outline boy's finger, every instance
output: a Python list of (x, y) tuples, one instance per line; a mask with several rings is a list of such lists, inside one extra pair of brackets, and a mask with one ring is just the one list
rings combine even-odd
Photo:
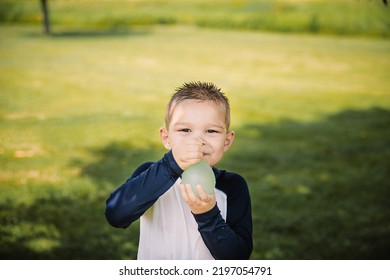
[(204, 141), (196, 139), (192, 140), (187, 141), (189, 142), (182, 143), (188, 148), (199, 148), (203, 146)]
[(198, 199), (194, 193), (190, 184), (186, 184), (185, 186), (188, 197), (190, 201), (194, 203), (195, 201), (196, 203)]
[[(181, 184), (180, 187), (182, 194), (182, 195), (184, 199), (187, 203), (196, 204), (200, 202), (199, 198), (195, 195), (190, 184)], [(182, 186), (184, 187), (181, 187)]]
[(188, 151), (187, 154), (187, 158), (190, 159), (199, 159), (203, 156), (203, 152), (199, 150), (195, 150), (197, 151)]
[(202, 185), (197, 185), (196, 188), (199, 194), (200, 199), (205, 202), (207, 202), (211, 199), (210, 198), (205, 192)]

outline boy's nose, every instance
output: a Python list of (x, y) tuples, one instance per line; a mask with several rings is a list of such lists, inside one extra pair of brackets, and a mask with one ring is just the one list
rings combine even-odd
[(207, 143), (203, 137), (201, 136), (203, 135), (196, 134), (194, 136), (193, 134), (194, 141), (195, 139), (197, 143), (198, 142), (201, 146), (205, 146)]
[(203, 138), (199, 138), (199, 143), (200, 141), (201, 146), (205, 146), (207, 143)]

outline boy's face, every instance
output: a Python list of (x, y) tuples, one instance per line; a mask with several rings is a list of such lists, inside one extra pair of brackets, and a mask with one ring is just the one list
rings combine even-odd
[(197, 143), (201, 146), (203, 158), (211, 167), (221, 160), (223, 155), (230, 147), (234, 138), (234, 131), (228, 132), (225, 121), (225, 108), (221, 105), (215, 103), (210, 101), (186, 100), (179, 103), (172, 104), (170, 115), (169, 127), (160, 130), (161, 137), (164, 145), (169, 150), (173, 148), (177, 145), (183, 145)]

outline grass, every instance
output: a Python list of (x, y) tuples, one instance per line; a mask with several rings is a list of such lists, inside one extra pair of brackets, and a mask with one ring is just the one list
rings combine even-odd
[(0, 26), (0, 49), (0, 259), (133, 259), (136, 255), (138, 239), (137, 224), (124, 231), (112, 228), (104, 220), (105, 200), (111, 191), (124, 181), (139, 164), (147, 160), (158, 160), (164, 152), (158, 137), (158, 129), (163, 123), (165, 105), (174, 89), (182, 83), (191, 80), (203, 80), (215, 82), (227, 92), (232, 104), (232, 127), (236, 132), (236, 142), (219, 166), (240, 173), (248, 180), (253, 204), (254, 234), (253, 259), (388, 259), (390, 226), (389, 219), (390, 96), (389, 65), (388, 55), (390, 46), (387, 40), (382, 39), (224, 31), (187, 26), (141, 27), (121, 30), (117, 32), (99, 31), (70, 32), (66, 28), (50, 37), (42, 36), (37, 26)]
[[(104, 28), (109, 29), (134, 27), (132, 26), (185, 24), (213, 28), (280, 32), (291, 33), (310, 33), (388, 37), (390, 23), (389, 10), (381, 0), (336, 0), (332, 1), (320, 0), (299, 1), (257, 0), (220, 0), (216, 1), (204, 0), (190, 1), (178, 0), (140, 1), (119, 0), (111, 1), (89, 1), (49, 0), (50, 16), (54, 31), (64, 26), (68, 28)], [(39, 3), (34, 0), (24, 0), (18, 1), (0, 0), (0, 22), (17, 23), (40, 23), (41, 15)]]

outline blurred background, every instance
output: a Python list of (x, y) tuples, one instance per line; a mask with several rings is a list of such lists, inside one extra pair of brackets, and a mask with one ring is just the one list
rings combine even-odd
[(0, 259), (136, 259), (139, 228), (138, 221), (126, 230), (111, 228), (104, 218), (105, 201), (111, 192), (128, 178), (136, 167), (145, 161), (157, 161), (166, 152), (160, 142), (158, 131), (163, 124), (165, 106), (175, 88), (188, 81), (206, 81), (216, 83), (230, 98), (232, 109), (232, 128), (236, 133), (236, 142), (217, 167), (240, 173), (246, 178), (252, 198), (254, 250), (251, 259), (390, 259), (390, 8), (381, 0), (124, 0), (17, 0), (0, 0)]

